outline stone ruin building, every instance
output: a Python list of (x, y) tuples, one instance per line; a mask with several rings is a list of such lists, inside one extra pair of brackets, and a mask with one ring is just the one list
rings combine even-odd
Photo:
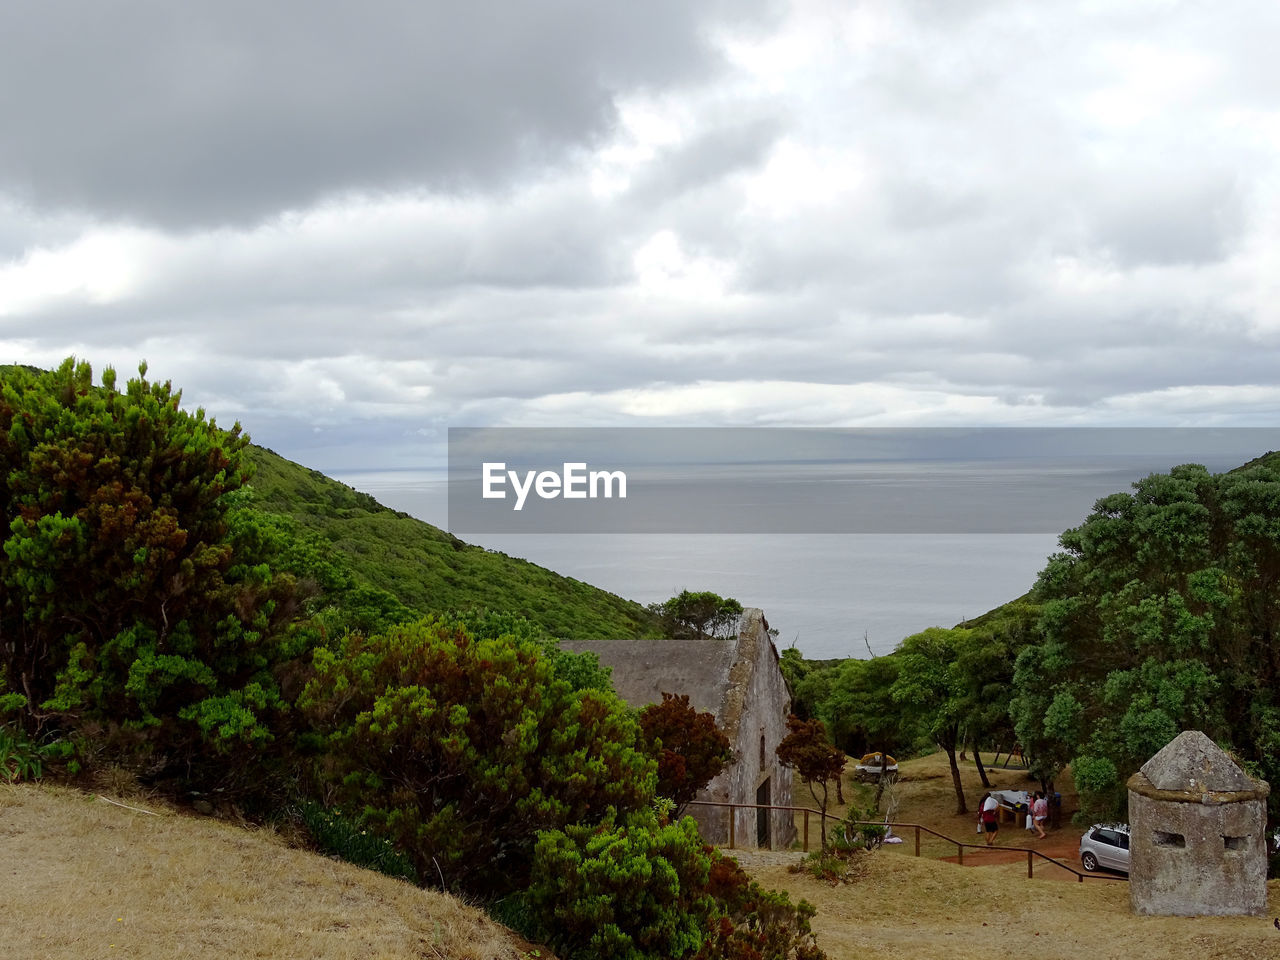
[[(735, 760), (697, 796), (698, 800), (782, 806), (792, 805), (792, 771), (778, 763), (775, 749), (787, 733), (786, 719), (790, 709), (790, 699), (762, 610), (748, 607), (740, 619), (737, 635), (730, 639), (564, 641), (565, 650), (596, 653), (603, 665), (611, 668), (615, 690), (630, 705), (637, 708), (661, 702), (663, 693), (688, 695), (691, 705), (700, 712), (711, 712), (732, 744)], [(739, 847), (784, 848), (794, 840), (796, 832), (791, 812), (748, 809), (734, 810), (734, 844)], [(729, 843), (729, 809), (691, 805), (686, 813), (695, 818), (705, 841), (721, 845)]]
[(1267, 908), (1265, 820), (1269, 784), (1253, 779), (1202, 732), (1186, 730), (1155, 755), (1128, 782), (1131, 841), (1130, 892), (1133, 912), (1141, 914), (1192, 916), (1207, 915), (1263, 915)]

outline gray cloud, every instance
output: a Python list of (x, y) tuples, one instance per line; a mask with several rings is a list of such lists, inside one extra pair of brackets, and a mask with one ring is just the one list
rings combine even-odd
[(706, 40), (717, 6), (661, 0), (637, 6), (566, 0), (535, 4), (486, 1), (466, 4), (385, 0), (357, 5), (329, 0), (299, 4), (265, 4), (236, 0), (177, 5), (147, 0), (106, 5), (84, 0), (49, 4), (9, 4), (0, 13), (0, 123), (5, 131), (5, 149), (0, 152), (0, 187), (41, 207), (82, 209), (97, 215), (188, 228), (201, 224), (246, 223), (344, 191), (384, 191), (425, 186), (452, 190), (503, 189), (599, 141), (614, 122), (614, 96), (622, 91), (700, 81), (713, 75), (718, 58)]
[(1280, 67), (1257, 39), (1280, 15), (1230, 1), (1211, 15), (1186, 5), (949, 5), (923, 1), (899, 6), (796, 5), (785, 22), (742, 39), (735, 9), (557, 4), (539, 8), (381, 6), (359, 15), (319, 4), (294, 17), (234, 3), (193, 13), (133, 4), (109, 19), (87, 7), (60, 26), (48, 6), (1, 13), (0, 117), (9, 131), (0, 158), (1, 195), (0, 204), (0, 343), (13, 359), (51, 362), (73, 350), (129, 371), (141, 356), (225, 421), (240, 416), (257, 439), (323, 468), (426, 460), (447, 424), (1142, 422), (1261, 421), (1280, 413), (1280, 328), (1272, 279), (1280, 253), (1280, 178), (1275, 158)]

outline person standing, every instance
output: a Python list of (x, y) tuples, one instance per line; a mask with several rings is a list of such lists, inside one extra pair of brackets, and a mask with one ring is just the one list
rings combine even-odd
[(1037, 838), (1042, 839), (1046, 838), (1044, 827), (1048, 814), (1048, 801), (1043, 791), (1037, 791), (1031, 809), (1034, 827), (1037, 832)]
[(984, 793), (980, 808), (981, 823), (986, 834), (986, 846), (993, 846), (999, 828), (998, 815), (999, 804), (996, 798), (989, 793)]

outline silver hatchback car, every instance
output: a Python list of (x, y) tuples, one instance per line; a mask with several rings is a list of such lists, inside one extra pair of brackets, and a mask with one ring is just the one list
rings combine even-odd
[(1093, 825), (1085, 832), (1080, 841), (1080, 859), (1084, 870), (1092, 872), (1102, 868), (1128, 873), (1130, 865), (1130, 832), (1128, 824), (1118, 823), (1104, 823)]

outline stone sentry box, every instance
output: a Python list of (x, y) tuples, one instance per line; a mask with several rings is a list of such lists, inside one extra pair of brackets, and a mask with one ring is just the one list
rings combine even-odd
[(1267, 908), (1265, 820), (1269, 784), (1252, 778), (1202, 732), (1186, 730), (1155, 755), (1128, 781), (1131, 842), (1130, 890), (1132, 909), (1139, 914), (1191, 916), (1208, 915), (1264, 915)]

